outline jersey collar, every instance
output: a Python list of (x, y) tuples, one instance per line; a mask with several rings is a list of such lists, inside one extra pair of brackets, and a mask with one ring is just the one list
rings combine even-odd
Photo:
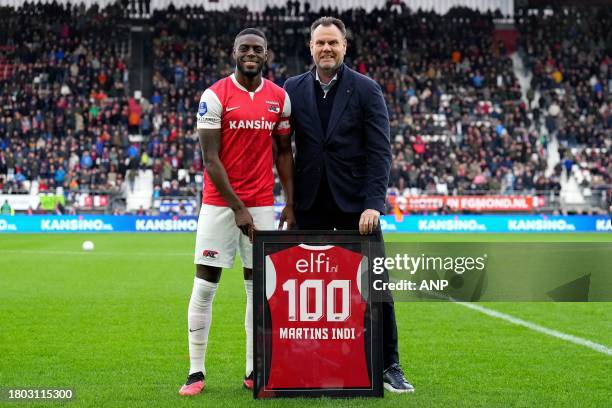
[(260, 84), (255, 91), (249, 91), (240, 84), (235, 77), (235, 75), (233, 72), (230, 77), (235, 86), (241, 90), (245, 92), (251, 93), (255, 93), (260, 91), (263, 87), (264, 83), (264, 79), (262, 76), (262, 80)]
[(315, 245), (299, 244), (299, 247), (309, 250), (327, 250), (333, 248), (333, 246), (331, 245)]

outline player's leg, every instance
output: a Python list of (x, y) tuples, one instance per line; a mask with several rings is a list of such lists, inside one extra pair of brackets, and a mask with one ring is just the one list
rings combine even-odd
[(199, 372), (205, 373), (205, 356), (212, 319), (212, 309), (214, 297), (216, 292), (221, 273), (222, 268), (203, 265), (196, 265), (196, 275), (188, 309), (188, 330), (190, 362), (189, 375)]
[[(246, 345), (245, 356), (245, 377), (243, 381), (244, 388), (253, 389), (253, 272), (252, 268), (253, 266), (252, 245), (247, 237), (242, 234), (239, 241), (239, 252), (244, 267), (243, 271), (244, 283), (246, 295), (245, 322)], [(257, 230), (274, 230), (274, 208), (271, 206), (267, 207), (258, 207), (248, 208), (253, 218), (254, 224)]]
[(234, 223), (233, 214), (229, 208), (203, 205), (199, 216), (195, 252), (196, 274), (188, 309), (188, 330), (190, 365), (189, 375), (186, 383), (181, 388), (179, 392), (182, 395), (195, 395), (201, 392), (204, 386), (205, 370), (205, 357), (208, 341), (208, 337), (212, 321), (212, 307), (214, 298), (221, 275), (222, 268), (232, 267), (235, 254), (238, 243), (237, 228)]
[(253, 269), (244, 267), (243, 270), (244, 283), (246, 295), (245, 322), (246, 346), (246, 362), (245, 377), (243, 381), (243, 386), (248, 389), (253, 389), (253, 309)]
[(205, 371), (205, 357), (209, 333), (212, 320), (212, 306), (218, 283), (221, 273), (221, 268), (202, 265), (196, 265), (196, 275), (188, 308), (188, 336), (190, 363), (189, 375), (186, 382), (181, 388), (179, 392), (182, 395), (189, 396), (199, 394), (204, 387)]

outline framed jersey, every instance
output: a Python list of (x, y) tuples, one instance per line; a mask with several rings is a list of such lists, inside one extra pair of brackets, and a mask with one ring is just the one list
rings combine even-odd
[(320, 397), (383, 396), (381, 347), (382, 329), (380, 305), (370, 297), (372, 256), (378, 243), (375, 236), (363, 236), (351, 231), (322, 232), (318, 231), (256, 231), (254, 243), (254, 394), (254, 398), (289, 397)]

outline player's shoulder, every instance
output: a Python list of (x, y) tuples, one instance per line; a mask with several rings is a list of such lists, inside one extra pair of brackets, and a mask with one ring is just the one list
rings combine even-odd
[(263, 80), (264, 82), (264, 87), (267, 92), (281, 99), (285, 97), (285, 90), (281, 87), (275, 83), (269, 80), (264, 78)]
[(231, 84), (231, 78), (228, 76), (218, 80), (209, 87), (207, 88), (205, 92), (208, 91), (214, 93), (217, 97), (221, 98), (231, 90), (230, 86)]
[(278, 85), (272, 81), (269, 80), (265, 78), (263, 78), (264, 83), (266, 88), (274, 92), (280, 92), (282, 93), (284, 91), (283, 88)]
[(220, 79), (206, 89), (202, 95), (203, 98), (207, 96), (212, 97), (218, 99), (221, 104), (224, 104), (226, 97), (236, 90), (232, 83), (232, 78), (228, 76)]

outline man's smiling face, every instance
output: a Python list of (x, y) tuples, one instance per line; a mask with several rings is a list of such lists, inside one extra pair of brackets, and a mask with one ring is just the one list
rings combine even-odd
[(240, 36), (236, 39), (233, 52), (238, 71), (245, 76), (251, 78), (260, 74), (267, 57), (267, 52), (265, 40), (260, 36), (252, 34), (248, 34)]
[(319, 25), (313, 32), (310, 44), (310, 51), (316, 66), (321, 69), (327, 71), (332, 71), (338, 68), (343, 62), (346, 52), (347, 42), (339, 28), (332, 24), (328, 26)]

